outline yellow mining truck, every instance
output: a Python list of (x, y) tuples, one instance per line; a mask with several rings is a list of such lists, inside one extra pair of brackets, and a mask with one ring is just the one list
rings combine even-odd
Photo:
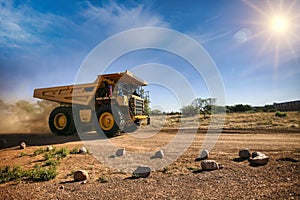
[(98, 75), (97, 79), (92, 83), (44, 88), (35, 89), (33, 97), (57, 102), (61, 105), (55, 108), (51, 113), (49, 117), (49, 127), (54, 134), (61, 135), (69, 135), (74, 133), (80, 129), (85, 130), (84, 129), (92, 124), (96, 131), (109, 137), (111, 137), (122, 132), (132, 132), (136, 130), (142, 120), (146, 120), (148, 125), (151, 122), (147, 110), (149, 99), (149, 92), (142, 88), (148, 84), (128, 71), (124, 71), (126, 72), (109, 74)]

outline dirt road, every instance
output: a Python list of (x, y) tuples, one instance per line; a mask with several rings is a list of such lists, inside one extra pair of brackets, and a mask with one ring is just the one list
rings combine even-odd
[[(153, 171), (149, 178), (131, 179), (131, 174), (117, 169), (110, 168), (100, 162), (92, 155), (69, 154), (66, 158), (62, 159), (58, 167), (58, 176), (53, 180), (45, 182), (29, 182), (25, 180), (13, 181), (0, 185), (0, 199), (118, 199), (229, 199), (298, 199), (300, 195), (299, 179), (300, 171), (300, 132), (285, 130), (261, 130), (224, 130), (210, 153), (210, 158), (224, 165), (223, 169), (207, 172), (201, 171), (200, 163), (193, 160), (199, 155), (199, 151), (205, 136), (205, 131), (199, 131), (187, 151), (171, 164), (159, 170)], [(42, 162), (42, 155), (32, 156), (35, 150), (48, 145), (52, 145), (57, 148), (66, 147), (71, 150), (76, 147), (81, 147), (82, 143), (77, 136), (60, 137), (49, 134), (1, 134), (0, 138), (5, 141), (5, 145), (0, 151), (1, 162), (0, 167), (20, 165), (25, 168), (31, 168), (37, 163)], [(172, 140), (177, 133), (175, 129), (164, 130), (149, 138), (140, 138), (135, 135), (121, 135), (110, 140), (120, 148), (124, 148), (129, 152), (150, 151), (162, 148)], [(269, 162), (266, 166), (254, 167), (250, 166), (248, 161), (238, 162), (234, 161), (238, 156), (238, 151), (243, 148), (248, 148), (252, 151), (260, 151), (271, 157)], [(72, 181), (72, 172), (78, 169), (83, 169), (88, 171), (90, 178), (86, 184)], [(30, 146), (24, 150), (20, 150), (17, 145), (23, 140)], [(188, 129), (185, 134), (191, 134)], [(105, 178), (106, 181), (99, 181)]]

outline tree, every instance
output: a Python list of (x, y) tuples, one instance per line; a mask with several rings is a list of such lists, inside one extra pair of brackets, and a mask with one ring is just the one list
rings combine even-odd
[(200, 113), (204, 115), (204, 118), (206, 118), (206, 115), (211, 113), (212, 106), (216, 104), (216, 98), (210, 98), (204, 99), (200, 98), (196, 98), (192, 103), (192, 107), (193, 106), (198, 109)]
[(195, 107), (193, 105), (189, 105), (187, 106), (183, 106), (181, 109), (182, 115), (185, 116), (193, 116), (198, 114), (199, 112), (199, 110)]

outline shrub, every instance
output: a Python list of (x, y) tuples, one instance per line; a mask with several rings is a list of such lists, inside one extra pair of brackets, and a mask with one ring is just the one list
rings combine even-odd
[(76, 147), (74, 148), (70, 151), (70, 154), (78, 154), (78, 148)]
[(45, 166), (50, 166), (57, 167), (55, 166), (59, 165), (60, 162), (57, 160), (49, 159), (45, 162)]
[(3, 183), (20, 178), (27, 176), (27, 171), (22, 170), (21, 167), (17, 166), (12, 168), (11, 170), (10, 166), (6, 166), (6, 167), (0, 169), (0, 183)]
[(276, 117), (286, 117), (287, 115), (287, 113), (277, 112), (275, 114)]
[(58, 159), (59, 160), (66, 157), (69, 153), (70, 153), (68, 149), (64, 147), (65, 148), (60, 149), (56, 151), (45, 152), (44, 155), (45, 160), (48, 160), (54, 158), (54, 157)]
[(44, 152), (43, 158), (44, 156), (45, 160), (47, 160), (51, 159), (55, 157), (55, 154), (51, 152), (46, 152), (45, 154)]
[(36, 156), (45, 152), (44, 151), (42, 148), (38, 148), (40, 149), (35, 150), (33, 154), (35, 155), (33, 156)]
[(48, 181), (54, 179), (58, 174), (57, 170), (56, 172), (56, 167), (41, 167), (40, 165), (36, 165), (34, 169), (29, 173), (28, 179), (34, 181)]
[(55, 151), (55, 156), (59, 159), (64, 158), (70, 153), (68, 149), (65, 147), (61, 149), (56, 152)]

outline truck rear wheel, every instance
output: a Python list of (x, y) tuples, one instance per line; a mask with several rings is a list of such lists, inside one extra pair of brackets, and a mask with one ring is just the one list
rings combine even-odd
[[(123, 117), (121, 112), (117, 110), (114, 114), (109, 106), (106, 106), (98, 108), (97, 112), (97, 121), (96, 126), (98, 127), (95, 127), (97, 132), (102, 131), (108, 137), (112, 137), (120, 133), (124, 126), (125, 120), (124, 122), (124, 117)], [(98, 129), (100, 128), (101, 130)]]
[(70, 107), (65, 107), (61, 106), (56, 108), (51, 112), (49, 119), (49, 125), (50, 129), (54, 134), (59, 135), (70, 135), (75, 133), (76, 131), (75, 123), (74, 122), (72, 112), (72, 108)]

